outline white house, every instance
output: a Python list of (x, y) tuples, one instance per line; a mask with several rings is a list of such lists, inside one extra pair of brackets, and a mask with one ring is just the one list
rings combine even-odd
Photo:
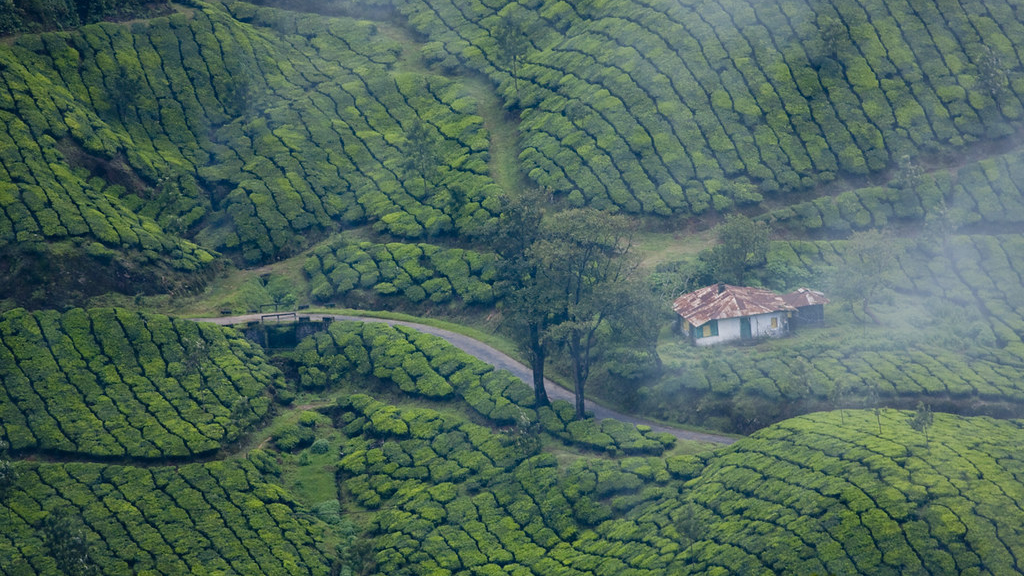
[(823, 304), (828, 302), (821, 293), (802, 288), (792, 294), (780, 295), (765, 289), (733, 286), (720, 283), (677, 297), (672, 306), (678, 316), (680, 331), (689, 337), (694, 344), (702, 346), (735, 340), (747, 340), (766, 337), (780, 337), (788, 334), (794, 314), (805, 308), (799, 304), (809, 305), (810, 310), (820, 313)]

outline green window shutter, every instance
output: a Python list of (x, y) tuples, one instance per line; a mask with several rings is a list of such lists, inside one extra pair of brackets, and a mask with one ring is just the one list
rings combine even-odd
[(718, 326), (718, 321), (716, 320), (712, 320), (709, 322), (710, 330), (710, 335), (713, 336), (717, 336), (719, 335)]

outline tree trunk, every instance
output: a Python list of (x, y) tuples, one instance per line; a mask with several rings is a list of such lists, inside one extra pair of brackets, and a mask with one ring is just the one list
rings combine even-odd
[(532, 363), (533, 383), (535, 394), (535, 401), (536, 407), (544, 406), (550, 404), (546, 391), (544, 383), (544, 374), (546, 355), (545, 349), (540, 337), (540, 326), (536, 324), (530, 324), (530, 345), (532, 357)]
[(865, 301), (862, 309), (865, 315), (869, 317), (875, 325), (881, 324), (879, 318), (875, 315), (873, 311), (871, 311), (866, 301)]
[(582, 360), (577, 350), (570, 343), (570, 353), (572, 356), (575, 399), (575, 419), (580, 420), (585, 418), (585, 405), (584, 388), (585, 380), (583, 370)]

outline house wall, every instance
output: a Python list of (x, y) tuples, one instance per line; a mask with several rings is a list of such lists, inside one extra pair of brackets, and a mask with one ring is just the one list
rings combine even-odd
[[(766, 337), (780, 337), (788, 334), (788, 320), (786, 311), (780, 311), (767, 314), (763, 314), (750, 317), (751, 323), (751, 332), (753, 338)], [(772, 328), (771, 322), (772, 318), (776, 318), (776, 328)]]
[(740, 323), (738, 318), (731, 318), (729, 319), (717, 320), (718, 326), (718, 335), (704, 338), (695, 338), (694, 343), (700, 346), (710, 345), (728, 341), (740, 339)]
[[(788, 334), (788, 319), (785, 311), (750, 316), (751, 338), (772, 337), (780, 337)], [(741, 339), (741, 327), (740, 318), (730, 318), (728, 319), (718, 320), (718, 335), (704, 338), (697, 338), (693, 340), (696, 345), (704, 346)], [(772, 317), (776, 318), (778, 328), (772, 328), (771, 321)]]

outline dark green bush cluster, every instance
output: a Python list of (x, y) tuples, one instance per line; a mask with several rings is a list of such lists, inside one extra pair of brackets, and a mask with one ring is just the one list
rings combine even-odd
[(1020, 440), (1021, 430), (1012, 422), (936, 414), (929, 449), (923, 434), (910, 428), (906, 412), (887, 411), (877, 419), (870, 411), (847, 412), (844, 425), (837, 413), (821, 413), (788, 420), (759, 433), (712, 458), (689, 494), (701, 522), (702, 532), (681, 556), (687, 567), (679, 574), (754, 573), (882, 574), (976, 572), (996, 574), (1016, 572), (1015, 558), (1024, 552), (1021, 541), (1012, 536), (1022, 525), (1018, 496), (1024, 488), (1016, 471), (1021, 463), (1020, 454), (1010, 447)]
[(374, 518), (380, 532), (376, 540), (378, 566), (383, 573), (429, 574), (438, 567), (453, 574), (591, 574), (592, 566), (605, 565), (612, 574), (661, 574), (678, 545), (665, 548), (670, 542), (649, 519), (641, 524), (620, 518), (632, 508), (677, 492), (669, 485), (677, 476), (661, 458), (628, 457), (620, 461), (582, 458), (562, 470), (553, 455), (521, 450), (515, 434), (499, 434), (456, 417), (423, 408), (402, 409), (359, 395), (339, 401), (336, 423), (350, 438), (340, 465), (344, 486), (362, 506), (380, 510)]
[(403, 392), (439, 399), (460, 397), (479, 413), (497, 422), (510, 423), (535, 420), (536, 414), (533, 409), (534, 394), (529, 386), (506, 371), (500, 371), (451, 345), (439, 337), (400, 326), (346, 321), (332, 322), (328, 331), (316, 334), (300, 343), (295, 349), (294, 358), (298, 365), (299, 385), (304, 388), (319, 389), (339, 383), (345, 378), (357, 375), (371, 376), (395, 383)]
[(281, 487), (268, 483), (253, 465), (243, 460), (167, 467), (144, 468), (83, 463), (48, 463), (20, 462), (14, 465), (20, 477), (6, 499), (0, 501), (4, 522), (0, 524), (0, 549), (6, 574), (60, 575), (47, 551), (39, 526), (47, 516), (63, 511), (82, 521), (87, 550), (96, 572), (105, 575), (166, 574), (213, 574), (220, 573), (327, 576), (331, 566), (325, 555), (325, 525), (309, 519), (295, 500)]
[(675, 445), (675, 437), (666, 433), (654, 433), (648, 428), (641, 429), (637, 426), (612, 419), (606, 419), (599, 421), (595, 419), (574, 420), (574, 408), (568, 401), (556, 400), (549, 406), (540, 407), (537, 411), (539, 422), (544, 430), (570, 443), (597, 450), (629, 454), (659, 454)]
[(37, 32), (41, 30), (60, 30), (72, 28), (104, 19), (124, 19), (169, 12), (172, 7), (165, 1), (147, 2), (140, 0), (46, 0), (40, 1), (18, 0), (4, 0), (0, 5), (0, 35), (7, 35), (20, 32)]
[[(970, 142), (1009, 134), (1024, 112), (1020, 100), (1024, 85), (1002, 72), (1007, 61), (1016, 67), (1023, 36), (1012, 4), (972, 1), (954, 6), (932, 6), (922, 12), (905, 2), (799, 3), (784, 6), (744, 1), (705, 7), (697, 16), (693, 7), (668, 0), (620, 0), (579, 5), (552, 0), (497, 5), (476, 0), (404, 0), (397, 5), (415, 28), (429, 37), (426, 55), (443, 66), (469, 65), (491, 76), (509, 106), (520, 110), (524, 169), (534, 181), (568, 195), (569, 201), (644, 213), (696, 213), (761, 202), (764, 193), (807, 188), (841, 176), (882, 172), (905, 155), (961, 147)], [(510, 17), (524, 37), (522, 54), (510, 53), (498, 33)]]
[(270, 274), (251, 278), (242, 284), (227, 299), (218, 306), (222, 309), (238, 313), (268, 312), (294, 310), (298, 300), (295, 289), (296, 285), (292, 278), (276, 274)]
[(281, 374), (267, 362), (261, 350), (230, 329), (157, 315), (107, 309), (27, 312), (20, 308), (0, 315), (0, 413), (3, 436), (15, 450), (41, 450), (101, 456), (163, 457), (209, 453), (234, 440), (268, 411), (267, 391)]
[(315, 438), (315, 433), (312, 428), (296, 424), (287, 427), (275, 433), (272, 438), (277, 448), (283, 451), (290, 452), (312, 445)]
[(1001, 225), (1024, 222), (1024, 152), (1012, 152), (969, 164), (954, 171), (942, 170), (922, 176), (912, 184), (905, 183), (891, 187), (872, 187), (846, 191), (834, 197), (824, 196), (811, 201), (792, 205), (770, 212), (764, 217), (776, 226), (799, 234), (820, 233), (839, 235), (855, 230), (886, 227), (892, 220), (942, 222), (950, 231), (979, 223)]
[(493, 284), (496, 273), (496, 255), (457, 248), (445, 248), (429, 244), (405, 244), (399, 243), (377, 244), (368, 242), (350, 243), (340, 240), (318, 247), (306, 261), (305, 270), (312, 282), (311, 296), (321, 301), (330, 301), (335, 298), (345, 298), (352, 290), (367, 290), (378, 296), (399, 295), (414, 302), (444, 303), (456, 299), (468, 304), (491, 304), (495, 299)]

